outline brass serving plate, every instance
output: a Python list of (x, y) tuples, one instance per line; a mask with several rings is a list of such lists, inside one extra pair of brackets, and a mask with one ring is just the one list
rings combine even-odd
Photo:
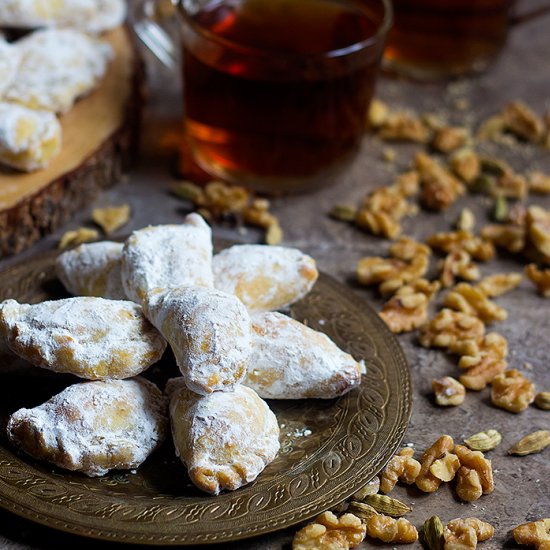
[[(138, 544), (179, 545), (214, 543), (237, 540), (278, 530), (314, 516), (345, 499), (373, 477), (397, 450), (403, 438), (411, 412), (411, 386), (407, 364), (399, 344), (373, 310), (361, 299), (345, 286), (322, 274), (312, 292), (291, 309), (292, 316), (329, 335), (339, 346), (367, 363), (368, 369), (360, 387), (338, 400), (270, 401), (281, 425), (281, 449), (277, 458), (254, 483), (233, 492), (214, 497), (202, 494), (191, 485), (169, 441), (134, 472), (119, 472), (100, 478), (90, 478), (58, 469), (17, 452), (6, 439), (5, 428), (8, 415), (18, 408), (35, 406), (78, 379), (32, 367), (13, 357), (4, 356), (0, 362), (0, 506), (25, 518), (68, 532), (100, 539)], [(0, 299), (14, 298), (25, 303), (66, 297), (55, 277), (53, 265), (57, 253), (53, 252), (25, 262), (0, 273)], [(177, 372), (170, 354), (166, 354), (162, 361), (147, 372), (147, 376), (162, 386), (165, 380)]]

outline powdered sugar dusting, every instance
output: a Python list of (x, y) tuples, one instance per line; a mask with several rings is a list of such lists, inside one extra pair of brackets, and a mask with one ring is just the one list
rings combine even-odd
[(332, 398), (343, 395), (361, 383), (360, 364), (350, 355), (341, 350), (324, 334), (316, 331), (283, 314), (267, 312), (253, 316), (252, 344), (253, 352), (244, 384), (254, 389), (261, 397), (275, 399)]
[(275, 457), (279, 449), (279, 429), (276, 417), (265, 402), (251, 389), (237, 384), (233, 392), (216, 392), (206, 396), (199, 396), (187, 390), (183, 380), (173, 379), (168, 383), (167, 390), (170, 396), (170, 413), (173, 439), (178, 453), (182, 461), (187, 467), (192, 481), (201, 489), (217, 495), (223, 489), (235, 490), (241, 486), (254, 480)]
[(261, 245), (235, 245), (215, 255), (213, 260), (214, 282), (216, 287), (225, 292), (237, 295), (251, 312), (270, 311), (287, 307), (304, 296), (310, 291), (318, 276), (315, 261), (309, 256), (296, 249), (284, 247)]
[(0, 99), (4, 92), (14, 79), (20, 62), (20, 53), (16, 47), (8, 43), (0, 36)]
[(185, 223), (181, 225), (169, 225), (151, 226), (134, 232), (125, 243), (123, 254), (122, 278), (127, 297), (141, 304), (147, 294), (156, 289), (164, 290), (184, 286), (213, 286), (211, 229), (198, 214), (190, 214), (185, 219)]
[(43, 404), (32, 409), (20, 409), (11, 415), (7, 428), (8, 436), (13, 443), (35, 458), (47, 460), (63, 468), (80, 471), (89, 476), (102, 476), (112, 469), (123, 469), (136, 468), (164, 441), (167, 425), (166, 400), (156, 386), (145, 379), (137, 378), (129, 380), (86, 382), (70, 386)]
[(13, 352), (33, 364), (58, 372), (67, 372), (87, 379), (126, 378), (138, 374), (160, 359), (166, 347), (166, 341), (143, 316), (139, 306), (131, 302), (88, 297), (78, 297), (61, 300), (43, 302), (35, 305), (21, 304), (14, 300), (7, 300), (0, 304), (0, 332)]
[(244, 305), (235, 297), (212, 288), (202, 287), (184, 287), (152, 295), (144, 307), (145, 314), (169, 342), (184, 380), (190, 389), (200, 394), (206, 394), (216, 390), (229, 391), (244, 378), (251, 351), (250, 318)]
[(123, 244), (115, 242), (106, 241), (88, 244), (83, 244), (71, 250), (65, 252), (58, 257), (56, 263), (56, 272), (65, 287), (71, 294), (85, 296), (95, 296), (108, 299), (125, 300), (126, 296), (122, 284), (121, 273)]

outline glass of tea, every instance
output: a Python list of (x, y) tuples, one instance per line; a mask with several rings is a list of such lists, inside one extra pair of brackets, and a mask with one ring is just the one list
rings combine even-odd
[(330, 180), (354, 153), (364, 132), (366, 115), (380, 64), (386, 35), (391, 25), (392, 13), (390, 0), (183, 0), (177, 3), (181, 27), (185, 141), (195, 161), (211, 176), (267, 193), (299, 192), (315, 188)]
[(384, 58), (384, 66), (392, 71), (422, 80), (431, 80), (439, 78), (452, 77), (484, 71), (497, 56), (505, 44), (510, 25), (540, 15), (542, 10), (520, 16), (514, 12), (517, 3), (513, 0), (393, 0), (394, 24), (388, 38)]

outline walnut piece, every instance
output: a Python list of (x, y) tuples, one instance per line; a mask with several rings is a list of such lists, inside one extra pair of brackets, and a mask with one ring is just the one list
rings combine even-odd
[(419, 340), (422, 346), (427, 347), (438, 347), (445, 348), (452, 353), (457, 353), (461, 354), (471, 351), (474, 353), (478, 350), (478, 343), (484, 335), (485, 329), (484, 325), (481, 320), (476, 317), (447, 309), (443, 309), (425, 325), (420, 330)]
[(493, 379), (492, 384), (491, 399), (493, 404), (498, 407), (514, 413), (518, 413), (524, 410), (534, 401), (535, 395), (535, 385), (525, 377), (517, 369), (510, 369), (498, 375)]
[(445, 258), (439, 263), (440, 273), (440, 281), (443, 287), (447, 288), (455, 284), (455, 279), (459, 278), (467, 281), (471, 281), (479, 279), (480, 275), (478, 267), (473, 261), (469, 253), (464, 250), (453, 250), (447, 254)]
[(393, 185), (402, 195), (406, 197), (410, 197), (418, 194), (420, 187), (420, 174), (415, 170), (410, 170), (399, 175)]
[(455, 250), (463, 250), (469, 253), (472, 258), (479, 261), (487, 261), (493, 259), (495, 255), (495, 249), (491, 242), (482, 237), (478, 237), (467, 231), (459, 231), (452, 232), (442, 232), (434, 234), (427, 239), (427, 244), (432, 248), (447, 254)]
[(500, 197), (514, 199), (524, 199), (527, 195), (529, 190), (527, 181), (525, 177), (510, 170), (506, 170), (496, 178), (495, 183), (490, 190), (490, 194), (494, 197)]
[(360, 519), (352, 514), (344, 514), (338, 518), (331, 512), (324, 512), (315, 519), (314, 522), (308, 525), (297, 532), (293, 540), (292, 547), (293, 550), (348, 550), (357, 546), (363, 541), (366, 532), (366, 528), (362, 523)]
[(472, 502), (479, 499), (482, 495), (483, 491), (480, 480), (480, 477), (477, 471), (466, 466), (461, 466), (457, 473), (456, 495), (463, 501), (468, 502)]
[(396, 333), (409, 332), (423, 325), (427, 319), (427, 310), (429, 302), (436, 293), (440, 286), (438, 282), (430, 282), (425, 279), (418, 279), (398, 289), (396, 293), (389, 301), (385, 303), (379, 315), (389, 327), (392, 332)]
[(542, 296), (546, 298), (550, 298), (550, 268), (543, 269), (539, 269), (535, 264), (529, 264), (525, 269), (525, 273), (528, 278), (535, 284), (538, 293)]
[(455, 225), (457, 230), (469, 231), (473, 231), (476, 221), (475, 216), (471, 209), (467, 208), (463, 208), (460, 213)]
[(101, 227), (104, 232), (108, 235), (127, 224), (131, 215), (131, 209), (129, 204), (124, 204), (119, 206), (113, 206), (101, 208), (94, 208), (92, 211), (92, 220)]
[(420, 143), (426, 143), (429, 139), (429, 130), (417, 116), (406, 112), (396, 112), (388, 115), (381, 125), (378, 134), (381, 139), (388, 141), (408, 141)]
[(415, 527), (407, 520), (403, 518), (396, 519), (383, 515), (380, 514), (369, 517), (366, 523), (367, 533), (369, 537), (375, 538), (387, 543), (403, 543), (407, 544), (415, 542), (418, 538), (418, 533)]
[(464, 402), (466, 390), (463, 384), (451, 377), (447, 376), (442, 378), (432, 380), (432, 389), (435, 395), (435, 401), (438, 406), (456, 406), (461, 404)]
[(535, 255), (535, 260), (546, 263), (550, 263), (550, 211), (537, 206), (531, 206), (527, 209), (526, 218), (526, 246), (532, 248)]
[(476, 471), (479, 477), (483, 493), (484, 494), (490, 494), (494, 489), (494, 484), (491, 460), (485, 458), (482, 452), (478, 451), (473, 451), (462, 445), (455, 445), (454, 452), (459, 458), (461, 465)]
[(502, 225), (496, 224), (484, 226), (481, 231), (481, 237), (490, 242), (495, 246), (506, 250), (511, 253), (516, 253), (520, 252), (524, 249), (526, 240), (526, 231), (524, 227), (511, 224), (504, 224)]
[(464, 313), (468, 315), (475, 316), (485, 323), (491, 323), (495, 321), (501, 321), (507, 319), (507, 312), (502, 308), (493, 302), (479, 289), (467, 283), (460, 283), (448, 292), (443, 301), (444, 306)]
[(514, 101), (505, 106), (502, 112), (502, 116), (505, 129), (524, 139), (533, 143), (539, 143), (542, 139), (544, 135), (544, 125), (541, 119), (524, 103), (520, 101)]
[(378, 99), (374, 98), (371, 102), (369, 107), (368, 114), (368, 123), (371, 128), (378, 128), (384, 123), (387, 118), (389, 114), (389, 107), (385, 103)]
[(421, 469), (415, 481), (418, 488), (424, 492), (430, 493), (436, 491), (442, 481), (436, 477), (430, 472), (430, 468), (434, 462), (452, 450), (454, 445), (453, 439), (448, 435), (442, 435), (434, 444), (425, 451), (421, 458)]
[(59, 242), (58, 247), (62, 249), (77, 246), (77, 245), (93, 241), (99, 239), (99, 235), (98, 230), (84, 227), (79, 227), (78, 229), (65, 232), (61, 237)]
[(497, 297), (517, 288), (521, 282), (523, 277), (520, 273), (501, 273), (485, 277), (476, 285), (478, 289), (482, 291), (487, 297)]
[(528, 177), (529, 191), (536, 194), (546, 195), (550, 194), (550, 175), (544, 173), (539, 171), (535, 171), (530, 173)]
[(469, 136), (467, 129), (459, 127), (452, 127), (447, 126), (440, 128), (436, 131), (432, 141), (432, 147), (436, 150), (443, 153), (449, 153), (465, 145), (466, 142)]
[(430, 468), (430, 473), (439, 480), (444, 482), (448, 482), (454, 479), (456, 473), (461, 466), (460, 461), (456, 455), (452, 453), (446, 453), (443, 457), (434, 461)]
[(539, 550), (550, 550), (550, 518), (546, 518), (520, 525), (513, 529), (512, 533), (516, 543), (523, 545), (532, 546)]
[(413, 458), (414, 452), (411, 448), (405, 447), (391, 459), (386, 467), (380, 475), (380, 489), (385, 495), (392, 491), (398, 481), (410, 484), (414, 483), (420, 471), (421, 466), (419, 462)]
[(450, 162), (451, 167), (454, 173), (461, 179), (468, 184), (472, 183), (480, 174), (480, 162), (479, 157), (476, 152), (471, 149), (461, 149), (452, 155)]
[(482, 542), (491, 538), (494, 534), (494, 529), (491, 525), (476, 518), (469, 518), (463, 519), (459, 518), (453, 520), (448, 523), (444, 530), (444, 550), (460, 550), (475, 549), (478, 542)]

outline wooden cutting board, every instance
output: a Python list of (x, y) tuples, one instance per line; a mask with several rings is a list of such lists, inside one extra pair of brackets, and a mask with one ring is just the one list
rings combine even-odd
[(78, 101), (71, 111), (61, 117), (63, 136), (62, 152), (51, 163), (48, 168), (32, 173), (18, 173), (0, 166), (0, 258), (20, 252), (45, 235), (52, 232), (79, 210), (95, 199), (102, 190), (115, 184), (129, 164), (137, 146), (141, 108), (144, 93), (144, 70), (136, 45), (128, 28), (122, 27), (109, 33), (105, 37), (113, 47), (115, 55), (100, 86), (88, 96)]

